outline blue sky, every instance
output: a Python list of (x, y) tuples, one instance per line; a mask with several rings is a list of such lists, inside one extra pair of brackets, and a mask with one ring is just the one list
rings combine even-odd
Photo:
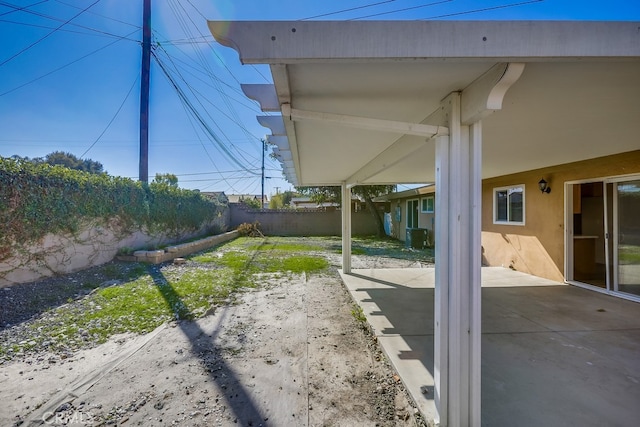
[[(241, 66), (235, 51), (216, 44), (207, 29), (206, 19), (252, 20), (351, 19), (411, 20), (418, 19), (504, 20), (508, 19), (589, 20), (640, 20), (640, 0), (579, 1), (575, 0), (479, 0), (389, 0), (294, 1), (290, 0), (152, 0), (152, 22), (156, 59), (152, 59), (150, 108), (149, 174), (172, 173), (178, 175), (180, 187), (229, 193), (260, 193), (261, 139), (268, 131), (257, 123), (255, 116), (261, 114), (256, 104), (243, 96), (239, 89), (240, 83), (269, 83), (270, 74), (267, 67)], [(1, 0), (0, 10), (0, 156), (41, 157), (53, 151), (65, 151), (101, 162), (110, 174), (138, 178), (138, 137), (142, 0)], [(266, 194), (292, 188), (283, 178), (278, 163), (266, 157)], [(183, 93), (182, 101), (162, 67)], [(209, 131), (205, 131), (190, 109), (194, 110)]]

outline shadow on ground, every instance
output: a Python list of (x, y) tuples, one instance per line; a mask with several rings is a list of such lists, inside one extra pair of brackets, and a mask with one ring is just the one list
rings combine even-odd
[[(224, 392), (224, 398), (229, 408), (233, 411), (235, 418), (234, 422), (244, 426), (259, 425), (266, 425), (267, 417), (259, 411), (257, 404), (242, 385), (236, 374), (225, 361), (220, 348), (216, 347), (215, 341), (220, 331), (216, 330), (210, 334), (206, 334), (197, 323), (191, 320), (183, 320), (178, 322), (178, 326), (189, 341), (192, 354), (198, 358), (202, 366), (208, 373), (212, 381), (218, 385)], [(148, 271), (158, 289), (177, 319), (191, 319), (195, 317), (184, 303), (157, 266), (149, 266)]]
[(103, 265), (67, 275), (55, 276), (29, 283), (18, 284), (0, 289), (0, 331), (12, 326), (15, 326), (45, 312), (65, 304), (72, 300), (81, 299), (99, 287), (111, 285), (117, 281), (122, 282), (133, 280), (147, 274), (145, 267), (138, 263), (124, 263), (115, 261)]

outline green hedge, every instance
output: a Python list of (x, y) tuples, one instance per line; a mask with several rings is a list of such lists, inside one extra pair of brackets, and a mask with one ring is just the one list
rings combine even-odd
[(174, 233), (199, 229), (204, 223), (212, 221), (221, 214), (221, 206), (215, 202), (205, 198), (197, 191), (181, 189), (165, 184), (152, 183), (148, 185), (126, 178), (115, 177), (104, 174), (94, 174), (46, 164), (35, 164), (19, 160), (0, 158), (0, 260), (11, 256), (12, 248), (36, 242), (48, 233), (75, 233), (83, 221), (101, 219), (105, 221), (116, 218), (125, 229), (145, 226), (151, 233), (160, 231)]

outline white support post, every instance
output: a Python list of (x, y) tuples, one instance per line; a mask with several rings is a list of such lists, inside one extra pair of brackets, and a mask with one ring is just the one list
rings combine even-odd
[(480, 282), (481, 172), (481, 128), (479, 123), (468, 126), (461, 126), (460, 105), (460, 93), (452, 93), (444, 102), (449, 123), (450, 137), (438, 137), (436, 145), (436, 234), (435, 349), (435, 369), (436, 403), (439, 426), (463, 427), (480, 426)]
[(470, 126), (471, 160), (470, 164), (472, 173), (470, 185), (472, 198), (471, 214), (472, 218), (471, 229), (470, 268), (470, 303), (471, 313), (470, 340), (471, 344), (470, 377), (470, 427), (481, 427), (481, 421), (481, 285), (482, 251), (481, 233), (482, 229), (482, 123), (478, 121)]
[(344, 274), (349, 274), (351, 271), (351, 190), (344, 181), (341, 186), (342, 190), (342, 208), (341, 206), (342, 214), (342, 270)]
[(435, 282), (434, 313), (435, 317), (434, 328), (434, 366), (435, 400), (437, 415), (435, 422), (442, 427), (448, 425), (447, 411), (448, 405), (448, 387), (449, 371), (448, 367), (449, 353), (448, 337), (449, 301), (448, 287), (449, 237), (449, 200), (450, 196), (449, 185), (449, 136), (441, 136), (436, 138), (436, 169), (435, 182), (436, 187), (435, 210)]

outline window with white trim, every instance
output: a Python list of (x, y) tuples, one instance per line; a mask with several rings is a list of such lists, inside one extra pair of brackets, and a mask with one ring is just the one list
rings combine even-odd
[(493, 191), (493, 196), (494, 202), (493, 206), (494, 216), (494, 224), (515, 225), (525, 225), (525, 185), (516, 185), (514, 186), (495, 188)]
[(421, 201), (421, 213), (433, 213), (434, 211), (434, 196), (427, 196), (429, 197), (422, 198)]

